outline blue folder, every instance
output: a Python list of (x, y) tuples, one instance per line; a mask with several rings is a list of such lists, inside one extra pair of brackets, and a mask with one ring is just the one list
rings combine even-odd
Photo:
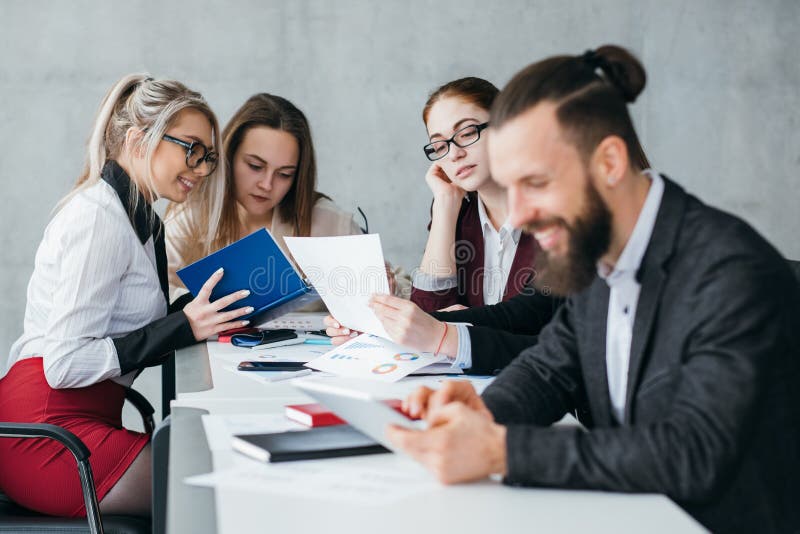
[(250, 320), (253, 325), (269, 321), (319, 300), (318, 294), (297, 271), (266, 228), (255, 232), (177, 271), (177, 274), (191, 293), (196, 296), (203, 285), (219, 267), (224, 268), (224, 275), (212, 292), (211, 301), (243, 289), (250, 289), (250, 295), (227, 307), (225, 311), (250, 306), (255, 309), (252, 313), (241, 318)]

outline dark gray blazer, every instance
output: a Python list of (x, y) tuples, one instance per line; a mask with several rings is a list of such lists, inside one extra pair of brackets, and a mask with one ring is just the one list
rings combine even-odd
[[(539, 344), (521, 353), (484, 393), (484, 399), (498, 422), (507, 426), (508, 484), (665, 494), (714, 532), (800, 532), (800, 288), (780, 254), (742, 220), (707, 206), (667, 179), (654, 231), (638, 275), (642, 287), (634, 324), (624, 424), (617, 425), (611, 414), (605, 363), (605, 338), (609, 288), (599, 277), (585, 290), (569, 298), (539, 335)], [(589, 431), (547, 426), (574, 410)]]
[(531, 288), (525, 288), (522, 292), (508, 300), (494, 305), (472, 307), (464, 310), (445, 312), (432, 312), (432, 316), (443, 321), (472, 323), (469, 329), (472, 360), (472, 368), (465, 370), (469, 374), (488, 375), (497, 374), (524, 350), (536, 344), (539, 332), (551, 319), (563, 300), (546, 296)]

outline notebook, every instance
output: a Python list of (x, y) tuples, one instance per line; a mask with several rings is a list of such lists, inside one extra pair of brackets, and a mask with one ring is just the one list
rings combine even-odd
[(196, 296), (206, 281), (221, 267), (225, 270), (223, 277), (212, 291), (211, 301), (240, 290), (249, 289), (251, 294), (223, 310), (227, 311), (252, 305), (254, 311), (240, 319), (248, 319), (254, 324), (271, 320), (319, 300), (319, 296), (300, 274), (266, 229), (261, 229), (177, 271), (177, 274), (192, 294)]
[(287, 405), (285, 408), (285, 414), (287, 418), (309, 427), (320, 427), (345, 424), (346, 423), (327, 408), (318, 403)]
[[(309, 427), (318, 427), (345, 424), (345, 421), (335, 415), (333, 411), (319, 403), (288, 405), (285, 408), (285, 414), (287, 418)], [(396, 410), (401, 412), (402, 401), (399, 399), (388, 399), (383, 402)]]
[(374, 440), (348, 425), (338, 425), (313, 428), (306, 431), (297, 431), (252, 435), (234, 435), (232, 439), (232, 448), (243, 454), (263, 462), (278, 462), (351, 456), (390, 452)]

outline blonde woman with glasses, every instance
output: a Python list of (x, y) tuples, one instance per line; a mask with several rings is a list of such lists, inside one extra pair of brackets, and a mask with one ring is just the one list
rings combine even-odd
[[(217, 119), (202, 96), (178, 82), (136, 74), (125, 76), (113, 86), (102, 102), (89, 141), (86, 167), (72, 191), (60, 202), (39, 246), (27, 293), (24, 334), (12, 345), (8, 372), (0, 382), (0, 420), (59, 424), (79, 437), (91, 451), (90, 460), (102, 513), (150, 514), (151, 466), (149, 435), (124, 429), (120, 421), (125, 389), (144, 368), (162, 364), (170, 352), (210, 337), (220, 331), (244, 325), (238, 318), (251, 310), (244, 308), (228, 312), (218, 311), (246, 296), (241, 291), (209, 303), (209, 294), (224, 273), (215, 273), (198, 296), (181, 310), (169, 310), (166, 254), (163, 227), (151, 204), (162, 197), (178, 204), (195, 195), (209, 199), (207, 235), (216, 235), (224, 181), (217, 171), (219, 136)], [(69, 452), (53, 440), (0, 439), (0, 488), (18, 504), (39, 512), (59, 516), (82, 516), (86, 513), (74, 462)]]

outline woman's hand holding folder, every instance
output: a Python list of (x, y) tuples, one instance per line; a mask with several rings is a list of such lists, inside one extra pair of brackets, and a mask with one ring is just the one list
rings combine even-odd
[(212, 291), (216, 285), (222, 278), (225, 272), (221, 267), (204, 283), (196, 298), (186, 305), (183, 311), (188, 319), (196, 340), (201, 341), (221, 332), (249, 324), (248, 320), (235, 320), (254, 311), (252, 307), (245, 307), (226, 312), (219, 313), (224, 308), (250, 295), (250, 290), (242, 290), (220, 298), (211, 303), (210, 299)]

